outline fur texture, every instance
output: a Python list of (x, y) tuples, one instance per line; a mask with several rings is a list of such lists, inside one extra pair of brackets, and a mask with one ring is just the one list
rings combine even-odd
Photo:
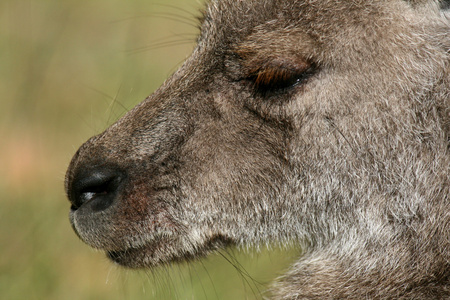
[(212, 0), (204, 13), (197, 48), (181, 68), (159, 89), (104, 132), (86, 142), (74, 156), (66, 176), (66, 190), (72, 205), (70, 217), (73, 227), (82, 240), (93, 247), (104, 250), (113, 261), (132, 268), (148, 267), (179, 260), (193, 259), (230, 244), (245, 245), (296, 242), (304, 248), (305, 254), (273, 287), (271, 295), (274, 299), (450, 299), (450, 201), (449, 197), (450, 67), (450, 23), (444, 10), (446, 3), (422, 0), (333, 1), (329, 0)]

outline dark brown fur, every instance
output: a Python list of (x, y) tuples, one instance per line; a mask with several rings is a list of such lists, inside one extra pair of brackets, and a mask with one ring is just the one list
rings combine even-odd
[(450, 299), (449, 99), (450, 69), (450, 25), (436, 1), (380, 0), (376, 1), (282, 0), (224, 0), (211, 2), (205, 13), (197, 48), (181, 68), (158, 90), (103, 133), (90, 139), (77, 151), (67, 172), (66, 189), (72, 204), (70, 219), (77, 234), (90, 246), (104, 250), (113, 261), (128, 267), (150, 267), (163, 263), (200, 257), (215, 249), (229, 245), (297, 242), (306, 253), (273, 287), (273, 299)]

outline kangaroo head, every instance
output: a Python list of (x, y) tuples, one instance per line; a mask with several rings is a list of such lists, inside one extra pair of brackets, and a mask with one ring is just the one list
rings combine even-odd
[[(437, 265), (429, 266), (430, 274), (449, 277), (449, 160), (448, 145), (449, 123), (449, 25), (435, 1), (330, 1), (270, 0), (248, 1), (223, 0), (210, 2), (203, 18), (197, 47), (184, 64), (153, 94), (105, 131), (87, 141), (75, 154), (66, 176), (66, 190), (71, 203), (70, 220), (74, 229), (81, 239), (91, 246), (105, 251), (110, 259), (127, 267), (148, 267), (167, 262), (197, 258), (225, 245), (296, 241), (312, 253), (324, 253), (335, 262), (329, 274), (343, 274), (345, 257), (361, 266), (373, 259), (373, 268), (384, 274), (399, 264), (407, 270), (406, 261), (413, 260), (414, 253), (433, 253), (436, 264), (447, 266), (446, 274)], [(391, 256), (399, 258), (391, 265)]]

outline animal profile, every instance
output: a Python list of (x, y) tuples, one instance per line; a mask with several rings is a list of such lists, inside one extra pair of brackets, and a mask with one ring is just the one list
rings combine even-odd
[(159, 89), (102, 133), (89, 139), (75, 154), (66, 175), (66, 191), (71, 204), (70, 221), (78, 236), (90, 246), (103, 250), (113, 262), (131, 268), (150, 268), (162, 264), (199, 258), (230, 245), (248, 245), (297, 243), (305, 254), (272, 285), (267, 297), (274, 299), (450, 299), (450, 152), (450, 25), (447, 1), (417, 0), (332, 1), (324, 0), (210, 0), (204, 12), (196, 48), (188, 59)]

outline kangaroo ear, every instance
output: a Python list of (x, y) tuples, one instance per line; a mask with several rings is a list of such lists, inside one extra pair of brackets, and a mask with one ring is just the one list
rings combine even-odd
[(408, 0), (404, 0), (407, 2), (412, 6), (415, 7), (419, 7), (425, 5), (439, 5), (440, 3), (441, 8), (442, 8), (449, 5), (449, 1), (447, 0)]
[(450, 10), (450, 0), (444, 0), (440, 2), (440, 8), (443, 10)]
[(450, 16), (450, 0), (403, 0), (406, 2), (414, 8), (421, 8), (430, 9), (430, 8), (436, 11), (440, 11), (444, 13), (444, 15), (449, 16)]

